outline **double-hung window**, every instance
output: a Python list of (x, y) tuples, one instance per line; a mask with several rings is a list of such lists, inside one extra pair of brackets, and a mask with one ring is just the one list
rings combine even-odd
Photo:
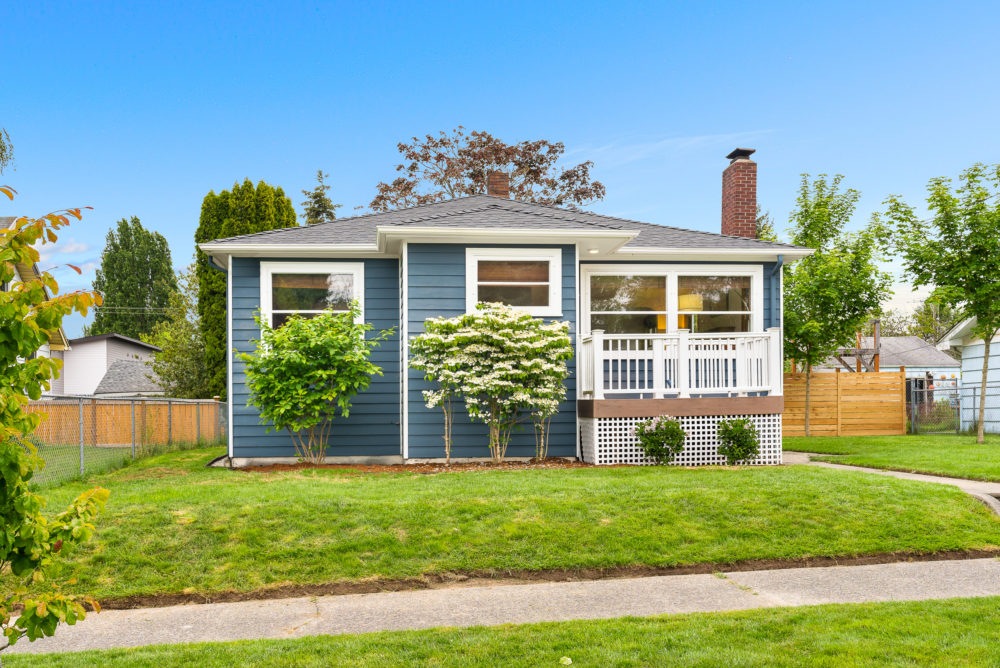
[(281, 327), (293, 315), (311, 317), (326, 310), (349, 312), (351, 303), (356, 300), (361, 307), (363, 321), (364, 264), (356, 262), (261, 262), (260, 269), (261, 309), (263, 318), (273, 327)]
[(466, 311), (471, 312), (479, 302), (500, 302), (523, 310), (535, 316), (558, 316), (562, 315), (561, 302), (561, 249), (468, 248), (466, 252)]

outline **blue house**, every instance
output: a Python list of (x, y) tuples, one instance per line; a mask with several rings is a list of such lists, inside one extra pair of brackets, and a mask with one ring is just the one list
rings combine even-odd
[[(293, 460), (295, 451), (287, 433), (267, 431), (249, 401), (243, 367), (233, 352), (252, 352), (259, 330), (253, 318), (258, 310), (276, 326), (293, 314), (345, 307), (354, 298), (361, 304), (364, 319), (379, 329), (396, 328), (396, 335), (381, 345), (371, 358), (384, 370), (355, 401), (349, 418), (334, 421), (327, 453), (330, 461), (359, 462), (427, 461), (444, 457), (442, 412), (426, 408), (421, 392), (428, 387), (420, 372), (408, 368), (408, 339), (422, 332), (426, 318), (466, 313), (480, 301), (500, 301), (522, 308), (540, 318), (568, 320), (575, 346), (567, 397), (551, 427), (549, 454), (600, 463), (645, 463), (631, 431), (638, 420), (664, 414), (679, 417), (689, 437), (678, 464), (719, 463), (715, 431), (719, 419), (745, 415), (755, 422), (761, 435), (760, 463), (780, 464), (782, 395), (781, 286), (782, 266), (809, 253), (809, 249), (756, 239), (756, 165), (748, 148), (735, 150), (723, 175), (722, 234), (713, 234), (512, 200), (503, 174), (491, 174), (489, 193), (296, 228), (279, 229), (204, 243), (199, 245), (228, 276), (229, 388), (229, 456), (235, 465)], [(456, 414), (453, 435), (453, 458), (488, 457), (486, 427)], [(534, 435), (528, 430), (513, 435), (508, 456), (533, 457)], [(316, 300), (303, 309), (302, 293), (314, 292)]]

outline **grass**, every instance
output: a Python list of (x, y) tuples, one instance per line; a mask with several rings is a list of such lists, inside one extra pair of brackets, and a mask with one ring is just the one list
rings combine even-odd
[(935, 601), (837, 605), (654, 617), (382, 633), (220, 643), (206, 643), (44, 655), (14, 655), (4, 659), (9, 666), (55, 668), (85, 665), (120, 667), (198, 666), (202, 668), (249, 666), (560, 666), (564, 656), (575, 666), (836, 666), (995, 666), (997, 658), (996, 632), (1000, 619), (1000, 597)]
[[(132, 460), (132, 449), (130, 445), (122, 446), (96, 446), (85, 444), (83, 448), (84, 474), (80, 473), (81, 448), (79, 444), (43, 444), (37, 446), (37, 453), (45, 462), (45, 467), (35, 472), (31, 482), (42, 489), (87, 477), (97, 475), (120, 468)], [(136, 456), (140, 458), (163, 452), (205, 447), (205, 443), (174, 443), (170, 445), (137, 445)]]
[(74, 590), (108, 598), (175, 593), (249, 592), (280, 584), (318, 584), (378, 577), (401, 578), (434, 573), (588, 568), (639, 565), (662, 566), (769, 559), (1000, 547), (1000, 521), (978, 502), (953, 488), (806, 466), (735, 469), (654, 467), (592, 468), (422, 475), (407, 473), (372, 475), (333, 470), (251, 473), (204, 467), (221, 450), (201, 449), (147, 458), (112, 473), (45, 491), (51, 508), (59, 508), (77, 493), (96, 483), (112, 490), (95, 542), (70, 556)]
[(974, 435), (903, 435), (896, 436), (838, 437), (787, 437), (783, 439), (783, 447), (788, 450), (822, 453), (833, 456), (817, 458), (822, 461), (990, 481), (1000, 481), (1000, 436), (988, 435), (984, 445), (976, 444)]

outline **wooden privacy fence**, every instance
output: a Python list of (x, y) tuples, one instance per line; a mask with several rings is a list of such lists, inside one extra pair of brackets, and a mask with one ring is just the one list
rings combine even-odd
[(128, 446), (164, 445), (185, 443), (216, 442), (223, 438), (221, 403), (213, 400), (187, 400), (152, 398), (120, 399), (105, 399), (81, 397), (69, 397), (31, 401), (26, 410), (47, 415), (32, 435), (45, 445)]
[[(896, 435), (906, 433), (907, 425), (905, 383), (905, 369), (895, 372), (841, 373), (813, 372), (810, 391), (810, 435), (817, 436)], [(805, 411), (806, 375), (802, 373), (785, 373), (784, 378), (784, 409), (782, 417), (782, 436), (805, 436)]]

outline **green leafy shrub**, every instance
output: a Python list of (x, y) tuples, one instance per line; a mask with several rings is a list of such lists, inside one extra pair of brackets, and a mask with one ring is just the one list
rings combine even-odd
[[(109, 497), (107, 489), (95, 488), (80, 494), (63, 510), (53, 515), (44, 512), (46, 500), (29, 488), (33, 474), (45, 464), (37, 454), (34, 432), (44, 415), (24, 410), (28, 399), (37, 400), (60, 372), (62, 361), (34, 353), (56, 336), (65, 316), (75, 312), (85, 315), (89, 307), (100, 304), (100, 295), (87, 291), (60, 294), (58, 283), (49, 272), (15, 277), (15, 265), (32, 266), (40, 260), (36, 245), (57, 242), (57, 231), (69, 223), (69, 217), (80, 219), (80, 209), (72, 209), (35, 219), (21, 217), (0, 231), (0, 282), (8, 286), (0, 292), (0, 473), (0, 625), (0, 653), (26, 636), (30, 642), (54, 634), (59, 623), (73, 624), (86, 616), (85, 602), (100, 610), (96, 600), (61, 593), (60, 586), (66, 581), (60, 568), (63, 555), (74, 546), (85, 543), (94, 535), (94, 521)], [(13, 200), (13, 189), (0, 185), (0, 193)]]
[(660, 416), (637, 424), (635, 430), (635, 434), (639, 444), (646, 456), (658, 464), (667, 464), (674, 460), (679, 453), (683, 450), (686, 434), (677, 420), (669, 416)]
[(726, 458), (727, 464), (734, 465), (741, 463), (747, 463), (759, 454), (759, 435), (755, 425), (750, 420), (743, 418), (720, 421), (716, 431), (720, 444), (717, 451)]
[(247, 383), (250, 390), (250, 404), (260, 409), (260, 416), (268, 431), (285, 429), (290, 435), (300, 458), (311, 463), (321, 463), (325, 457), (332, 421), (336, 414), (348, 418), (353, 397), (368, 388), (372, 375), (382, 375), (382, 370), (370, 360), (371, 351), (395, 331), (387, 330), (368, 337), (374, 326), (360, 321), (360, 310), (356, 301), (349, 312), (324, 311), (310, 318), (295, 316), (281, 327), (271, 328), (265, 320), (257, 318), (262, 333), (253, 354), (240, 354), (238, 358), (246, 364)]

